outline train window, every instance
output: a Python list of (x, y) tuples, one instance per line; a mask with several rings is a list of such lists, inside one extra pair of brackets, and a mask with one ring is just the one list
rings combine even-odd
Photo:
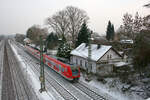
[(50, 63), (54, 66), (56, 64), (53, 62)]
[(47, 61), (51, 66), (51, 61), (47, 60)]
[(61, 70), (63, 73), (65, 71), (63, 67), (62, 66)]
[(65, 68), (66, 73), (67, 72), (67, 68)]
[(49, 63), (52, 64), (52, 63), (49, 59)]
[(61, 65), (59, 65), (59, 70), (61, 70)]
[(59, 67), (56, 63), (56, 68), (59, 69)]

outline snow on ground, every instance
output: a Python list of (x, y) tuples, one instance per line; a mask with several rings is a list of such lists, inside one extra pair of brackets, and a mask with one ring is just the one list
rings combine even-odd
[[(139, 96), (130, 94), (123, 94), (122, 92), (115, 88), (117, 87), (117, 86), (113, 88), (110, 88), (109, 84), (103, 84), (97, 81), (95, 77), (92, 81), (88, 82), (86, 82), (85, 79), (81, 73), (81, 76), (80, 81), (81, 81), (91, 86), (93, 90), (94, 88), (97, 92), (98, 89), (99, 93), (107, 94), (118, 100), (142, 100)], [(27, 74), (26, 75), (28, 76), (28, 80), (31, 80), (32, 81), (32, 85), (38, 97), (43, 100), (55, 100), (55, 98), (49, 91), (41, 93), (39, 92), (40, 86), (40, 84), (39, 77), (35, 75), (35, 74), (32, 70), (29, 65), (25, 65), (27, 64), (23, 62), (25, 62), (17, 52), (17, 51), (13, 45), (11, 45), (12, 48), (21, 64), (24, 68), (25, 69), (27, 70)], [(121, 86), (122, 84), (121, 83), (117, 83), (118, 87), (119, 85)], [(121, 65), (125, 63), (120, 63), (117, 65)], [(145, 100), (150, 100), (150, 98), (148, 99)], [(108, 80), (111, 81), (111, 79)]]
[(49, 50), (48, 48), (47, 53), (47, 54), (56, 55), (57, 54), (57, 50)]
[[(143, 100), (143, 99), (136, 95), (132, 94), (126, 94), (120, 93), (122, 92), (114, 88), (109, 88), (111, 87), (107, 84), (103, 84), (99, 82), (94, 78), (91, 78), (93, 79), (89, 82), (85, 81), (85, 77), (81, 74), (81, 76), (80, 81), (81, 81), (87, 84), (99, 91), (99, 93), (101, 93), (105, 94), (105, 93), (111, 96), (117, 100)], [(119, 85), (121, 85), (120, 83)]]
[(48, 91), (40, 93), (39, 91), (40, 87), (40, 84), (39, 77), (36, 75), (35, 74), (31, 68), (30, 67), (30, 66), (25, 63), (25, 62), (18, 53), (14, 46), (11, 44), (12, 49), (14, 52), (17, 58), (22, 66), (23, 67), (25, 67), (23, 68), (27, 70), (24, 70), (27, 76), (27, 80), (31, 82), (29, 83), (32, 83), (32, 87), (34, 88), (36, 94), (40, 100), (55, 100), (55, 97)]

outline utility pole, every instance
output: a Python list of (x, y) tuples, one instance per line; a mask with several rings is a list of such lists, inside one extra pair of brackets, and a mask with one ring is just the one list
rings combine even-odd
[(45, 81), (44, 68), (43, 55), (43, 45), (42, 36), (40, 36), (40, 77), (41, 85), (41, 89), (39, 90), (42, 94), (43, 91), (46, 91), (45, 86)]
[(86, 81), (90, 81), (91, 79), (91, 74), (90, 76), (92, 67), (91, 64), (91, 36), (92, 32), (93, 31), (89, 32), (89, 36), (88, 41), (89, 39), (88, 48), (88, 63), (87, 72), (87, 76)]

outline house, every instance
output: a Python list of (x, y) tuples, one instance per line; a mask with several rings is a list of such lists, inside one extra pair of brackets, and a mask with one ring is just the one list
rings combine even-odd
[[(111, 47), (113, 46), (100, 45), (96, 44), (91, 44), (91, 71), (94, 73), (96, 73), (98, 68), (104, 65), (105, 64), (113, 64), (111, 63), (116, 62), (122, 60), (122, 56), (115, 50)], [(84, 43), (83, 43), (80, 45), (75, 49), (71, 51), (71, 56), (72, 54), (71, 61), (72, 63), (77, 65), (81, 67), (79, 68), (85, 69), (86, 71), (88, 64), (88, 46)]]
[(25, 44), (30, 44), (31, 42), (32, 41), (28, 38), (26, 38), (23, 40)]
[(128, 39), (124, 39), (119, 41), (121, 42), (119, 43), (128, 44), (133, 44), (133, 40)]

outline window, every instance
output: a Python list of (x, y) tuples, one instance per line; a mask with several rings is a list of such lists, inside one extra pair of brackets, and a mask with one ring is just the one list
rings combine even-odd
[(57, 64), (55, 65), (58, 70), (59, 68), (59, 66)]
[(63, 73), (65, 71), (63, 67), (62, 66), (61, 70)]
[(87, 62), (85, 62), (85, 67), (87, 67)]
[(82, 66), (82, 60), (80, 60), (80, 66)]
[(92, 65), (91, 62), (89, 68), (90, 66), (90, 71), (92, 69)]
[(51, 66), (51, 61), (47, 60), (49, 66)]
[(112, 55), (110, 55), (110, 60), (112, 57)]
[(78, 60), (76, 58), (76, 64), (78, 64)]
[(107, 55), (107, 61), (109, 59), (109, 55)]
[(61, 70), (61, 65), (59, 65), (59, 70)]

